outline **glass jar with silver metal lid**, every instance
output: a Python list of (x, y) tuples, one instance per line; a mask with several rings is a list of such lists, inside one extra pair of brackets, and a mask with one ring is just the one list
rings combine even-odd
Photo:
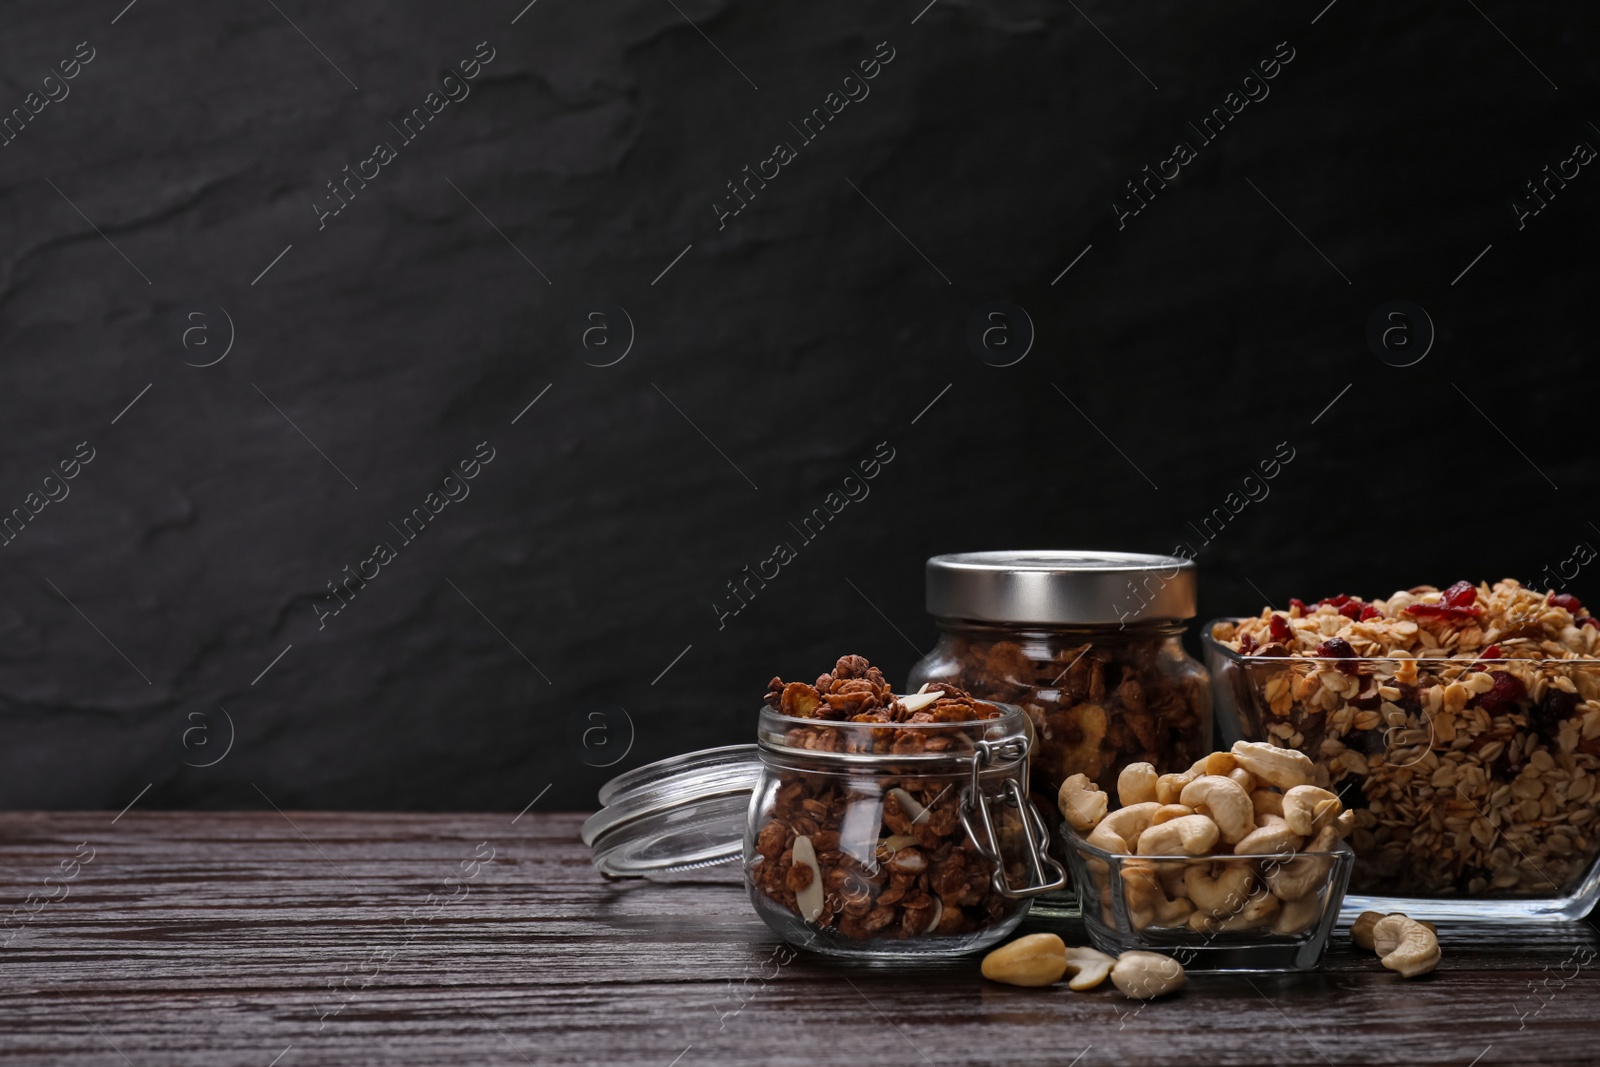
[(1017, 704), (1025, 711), (1034, 738), (1032, 775), (1036, 804), (1053, 817), (1057, 790), (1065, 779), (1080, 772), (1114, 795), (1118, 773), (1129, 763), (1149, 762), (1161, 773), (1182, 771), (1212, 749), (1211, 698), (1207, 670), (1184, 651), (1180, 635), (1196, 611), (1196, 570), (1192, 561), (1170, 556), (1088, 551), (993, 551), (934, 556), (926, 562), (926, 604), (941, 633), (937, 646), (911, 672), (907, 687), (947, 681), (980, 698)]

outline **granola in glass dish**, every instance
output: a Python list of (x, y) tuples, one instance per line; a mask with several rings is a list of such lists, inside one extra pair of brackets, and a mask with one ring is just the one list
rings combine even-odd
[(1534, 591), (1509, 578), (1491, 585), (1460, 582), (1444, 590), (1424, 585), (1371, 601), (1344, 595), (1212, 624), (1208, 644), (1224, 705), (1225, 731), (1303, 751), (1315, 762), (1318, 785), (1337, 790), (1357, 820), (1350, 842), (1358, 857), (1351, 890), (1405, 897), (1593, 897), (1600, 833), (1596, 828), (1596, 776), (1600, 771), (1600, 622), (1571, 594)]

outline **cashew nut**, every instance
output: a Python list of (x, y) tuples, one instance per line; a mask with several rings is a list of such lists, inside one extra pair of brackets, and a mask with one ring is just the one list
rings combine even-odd
[(1121, 872), (1125, 900), (1130, 910), (1153, 910), (1157, 899), (1165, 899), (1165, 892), (1161, 885), (1157, 864), (1151, 861), (1130, 859), (1123, 861)]
[[(1372, 911), (1367, 911), (1360, 914), (1351, 927), (1349, 933), (1353, 942), (1363, 949), (1374, 951), (1375, 947), (1373, 931), (1376, 923), (1387, 917), (1410, 918), (1402, 913), (1393, 913), (1385, 914)], [(1431, 921), (1413, 920), (1433, 933), (1437, 934), (1437, 927)]]
[(1376, 923), (1386, 916), (1382, 913), (1371, 911), (1366, 911), (1361, 913), (1351, 926), (1349, 933), (1354, 944), (1370, 952), (1374, 949), (1373, 930)]
[(1226, 777), (1239, 766), (1235, 757), (1229, 752), (1216, 751), (1209, 754), (1199, 760), (1192, 766), (1191, 770), (1198, 770), (1201, 775), (1214, 775)]
[(1158, 776), (1152, 764), (1146, 762), (1130, 763), (1119, 773), (1117, 784), (1119, 804), (1124, 807), (1134, 804), (1153, 801), (1157, 799), (1156, 789)]
[(1193, 909), (1191, 904), (1180, 896), (1177, 900), (1169, 899), (1159, 872), (1162, 865), (1148, 860), (1130, 860), (1124, 862), (1123, 873), (1124, 895), (1132, 927), (1141, 930), (1152, 925), (1165, 927), (1180, 925), (1188, 918)]
[(1120, 836), (1105, 826), (1103, 819), (1101, 824), (1096, 826), (1086, 839), (1087, 844), (1106, 852), (1125, 855), (1132, 853), (1125, 840)]
[(981, 974), (990, 980), (1018, 986), (1046, 986), (1058, 981), (1068, 970), (1068, 962), (1065, 944), (1058, 935), (1051, 933), (1036, 933), (1027, 935), (987, 953), (981, 964)]
[(1182, 855), (1197, 856), (1211, 851), (1218, 841), (1219, 824), (1205, 815), (1191, 814), (1149, 827), (1139, 837), (1137, 851), (1138, 855), (1169, 856)]
[(1155, 799), (1162, 804), (1174, 804), (1179, 802), (1179, 798), (1184, 787), (1200, 775), (1200, 770), (1192, 769), (1188, 772), (1161, 775), (1157, 781), (1157, 795)]
[(1246, 863), (1223, 862), (1221, 872), (1213, 877), (1208, 869), (1213, 865), (1206, 863), (1193, 863), (1185, 870), (1184, 887), (1197, 912), (1210, 916), (1228, 915), (1240, 909), (1248, 898), (1254, 879), (1253, 867)]
[(1317, 890), (1326, 882), (1331, 861), (1326, 857), (1318, 855), (1300, 855), (1286, 862), (1264, 864), (1264, 879), (1275, 894), (1286, 902), (1300, 899), (1308, 895), (1315, 896)]
[(1165, 893), (1168, 898), (1176, 900), (1185, 896), (1186, 892), (1184, 878), (1189, 864), (1185, 862), (1168, 862), (1155, 865), (1159, 868), (1158, 873)]
[(1258, 787), (1254, 776), (1248, 771), (1241, 767), (1236, 767), (1225, 776), (1238, 783), (1247, 794), (1254, 793)]
[(1109, 865), (1102, 861), (1095, 859), (1090, 861), (1091, 868), (1097, 864), (1104, 869), (1096, 875), (1093, 884), (1098, 886), (1098, 892), (1102, 921), (1108, 926), (1114, 925), (1115, 919), (1112, 904), (1111, 888), (1109, 874)]
[(1231, 752), (1238, 764), (1250, 772), (1259, 782), (1273, 785), (1285, 790), (1311, 782), (1315, 772), (1315, 766), (1309, 757), (1297, 750), (1280, 748), (1269, 743), (1240, 741), (1233, 744)]
[(1116, 961), (1113, 957), (1090, 947), (1067, 947), (1066, 952), (1067, 966), (1066, 973), (1073, 975), (1068, 984), (1069, 989), (1080, 991), (1090, 990), (1100, 985), (1109, 975)]
[(1374, 943), (1372, 948), (1379, 956), (1384, 955), (1394, 947), (1393, 942), (1380, 937), (1377, 932), (1377, 924), (1385, 918), (1398, 919), (1404, 919), (1422, 926), (1437, 937), (1437, 926), (1429, 921), (1412, 919), (1403, 913), (1395, 912), (1381, 917), (1373, 923), (1373, 934), (1371, 939)]
[(1101, 819), (1087, 839), (1089, 843), (1106, 851), (1122, 854), (1132, 854), (1140, 835), (1149, 825), (1152, 818), (1161, 805), (1154, 802), (1146, 802), (1117, 809)]
[(1255, 815), (1250, 796), (1234, 780), (1218, 775), (1204, 775), (1189, 783), (1180, 794), (1180, 802), (1194, 808), (1205, 807), (1216, 824), (1222, 840), (1230, 844), (1236, 843), (1255, 830)]
[(1337, 795), (1330, 791), (1313, 785), (1299, 785), (1284, 792), (1282, 803), (1283, 817), (1293, 831), (1304, 836), (1310, 835), (1326, 823), (1330, 823), (1342, 812), (1343, 806)]
[(1251, 896), (1236, 910), (1224, 916), (1206, 916), (1197, 911), (1189, 920), (1190, 929), (1196, 932), (1209, 934), (1242, 932), (1257, 928), (1275, 917), (1280, 909), (1279, 898), (1263, 890)]
[(1194, 912), (1194, 906), (1187, 898), (1179, 897), (1158, 905), (1151, 925), (1159, 927), (1182, 927)]
[(1238, 855), (1286, 855), (1298, 851), (1303, 841), (1302, 837), (1294, 833), (1284, 818), (1268, 814), (1261, 816), (1258, 827), (1236, 843), (1234, 851)]
[(1197, 814), (1194, 809), (1182, 804), (1167, 804), (1160, 807), (1152, 818), (1150, 826), (1154, 827), (1174, 819)]
[(1337, 829), (1337, 834), (1340, 839), (1348, 838), (1355, 827), (1355, 811), (1347, 809), (1341, 813), (1335, 818), (1334, 823)]
[(1248, 929), (1261, 924), (1276, 916), (1282, 904), (1275, 895), (1263, 890), (1248, 901), (1242, 910), (1224, 922), (1225, 929)]
[(1374, 950), (1380, 955), (1382, 964), (1406, 978), (1415, 977), (1433, 970), (1440, 962), (1441, 954), (1436, 935), (1426, 926), (1400, 913), (1379, 919), (1373, 927)]
[(1289, 935), (1301, 932), (1313, 925), (1322, 915), (1321, 901), (1317, 893), (1312, 892), (1297, 899), (1284, 901), (1277, 916), (1272, 925), (1272, 932), (1277, 935)]
[(1283, 816), (1283, 794), (1271, 789), (1258, 789), (1252, 792), (1251, 797), (1255, 813), (1258, 818), (1262, 815), (1269, 814)]
[(1309, 842), (1304, 845), (1301, 851), (1308, 852), (1328, 852), (1334, 850), (1341, 838), (1337, 822), (1330, 822), (1319, 829)]
[(1073, 774), (1062, 783), (1058, 792), (1058, 805), (1064, 818), (1077, 831), (1085, 833), (1093, 829), (1106, 815), (1110, 797), (1093, 784), (1085, 774)]
[(1120, 954), (1111, 971), (1111, 978), (1115, 986), (1126, 996), (1137, 999), (1149, 999), (1170, 993), (1183, 985), (1185, 977), (1181, 964), (1171, 957), (1151, 952), (1131, 951)]

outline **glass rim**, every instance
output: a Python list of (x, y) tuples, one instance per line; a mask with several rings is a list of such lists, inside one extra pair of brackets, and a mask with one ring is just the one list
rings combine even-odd
[(987, 718), (937, 722), (868, 722), (787, 716), (776, 710), (763, 705), (760, 711), (758, 726), (773, 723), (789, 728), (831, 728), (852, 729), (857, 732), (891, 729), (897, 730), (904, 729), (921, 730), (931, 728), (951, 730), (1016, 722), (1019, 727), (1026, 718), (1026, 714), (1020, 706), (1004, 702), (973, 697), (975, 702), (1001, 708), (1002, 715)]
[(1247, 655), (1230, 648), (1214, 637), (1211, 631), (1215, 625), (1226, 622), (1235, 624), (1255, 617), (1241, 617), (1221, 616), (1205, 624), (1199, 635), (1203, 645), (1212, 648), (1231, 659), (1250, 664), (1265, 664), (1302, 662), (1326, 664), (1373, 662), (1409, 662), (1423, 664), (1451, 664), (1461, 666), (1477, 664), (1556, 664), (1600, 667), (1600, 657), (1536, 658), (1503, 656), (1495, 659), (1468, 658), (1441, 656), (1358, 655), (1347, 657), (1325, 657), (1298, 655), (1278, 656)]

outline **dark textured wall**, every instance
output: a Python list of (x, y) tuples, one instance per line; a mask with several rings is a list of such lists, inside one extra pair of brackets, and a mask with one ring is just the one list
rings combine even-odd
[[(1597, 144), (1596, 12), (1569, 6), (1455, 5), (958, 2), (768, 4), (681, 0), (206, 5), (101, 1), (9, 4), (0, 36), (0, 109), (24, 108), (0, 150), (1, 509), (40, 507), (0, 550), (0, 805), (52, 807), (141, 806), (500, 808), (584, 806), (614, 769), (693, 747), (746, 740), (767, 677), (815, 675), (844, 650), (869, 654), (899, 679), (934, 634), (921, 609), (922, 559), (935, 551), (1028, 546), (1198, 551), (1204, 615), (1256, 610), (1261, 601), (1510, 575), (1531, 579), (1599, 539), (1591, 323), (1599, 177), (1574, 146)], [(1194, 529), (1285, 442), (1295, 458), (1207, 544)], [(783, 542), (796, 553), (737, 615), (724, 586)], [(857, 496), (808, 544), (790, 526), (846, 488)], [(968, 320), (993, 300), (1015, 309), (975, 353)], [(747, 167), (779, 170), (741, 211), (725, 185)], [(1368, 321), (1391, 300), (1413, 308), (1375, 348)], [(374, 176), (341, 206), (325, 186), (348, 166)], [(328, 592), (347, 567), (377, 574), (346, 604)], [(1239, 111), (1208, 144), (1188, 125), (1229, 104)], [(1136, 201), (1123, 188), (1145, 168), (1175, 176)], [(1522, 188), (1548, 165), (1570, 175), (1544, 187), (1543, 208)], [(809, 142), (797, 127), (831, 102), (839, 113)], [(76, 53), (93, 56), (68, 82), (43, 78)], [(403, 516), (439, 509), (409, 542)]]

